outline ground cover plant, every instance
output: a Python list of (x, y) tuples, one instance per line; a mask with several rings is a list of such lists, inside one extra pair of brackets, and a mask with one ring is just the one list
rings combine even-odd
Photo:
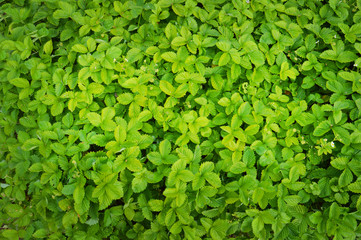
[(127, 1), (87, 0), (0, 0), (0, 239), (7, 239), (196, 239), (359, 239), (361, 235), (361, 74), (361, 1), (332, 0), (328, 1), (308, 0), (277, 1), (273, 0), (131, 0)]

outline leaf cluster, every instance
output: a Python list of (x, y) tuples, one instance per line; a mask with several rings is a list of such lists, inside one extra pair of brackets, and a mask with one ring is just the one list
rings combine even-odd
[(361, 239), (361, 24), (361, 1), (273, 0), (126, 0), (122, 1), (104, 0), (12, 0), (0, 0), (0, 238), (11, 239), (170, 239), (174, 240), (227, 239), (335, 239)]

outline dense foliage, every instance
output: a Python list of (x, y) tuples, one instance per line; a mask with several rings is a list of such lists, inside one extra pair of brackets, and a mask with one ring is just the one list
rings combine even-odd
[(278, 0), (137, 0), (121, 1), (99, 0), (0, 0), (0, 236), (6, 239), (148, 239), (335, 239), (355, 239), (361, 237), (361, 74), (361, 1)]

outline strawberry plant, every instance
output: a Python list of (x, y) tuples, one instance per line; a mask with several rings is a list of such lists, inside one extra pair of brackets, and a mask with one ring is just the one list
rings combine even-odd
[(335, 239), (361, 239), (361, 24), (361, 1), (275, 0), (125, 0), (119, 1), (87, 0), (0, 0), (0, 239), (192, 239), (278, 239)]

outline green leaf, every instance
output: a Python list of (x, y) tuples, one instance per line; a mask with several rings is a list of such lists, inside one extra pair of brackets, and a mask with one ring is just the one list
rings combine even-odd
[(320, 122), (313, 132), (314, 136), (322, 136), (327, 133), (327, 132), (331, 130), (331, 125), (328, 120), (323, 120), (325, 121)]
[(181, 98), (187, 93), (188, 89), (188, 84), (184, 83), (180, 85), (174, 92), (174, 97), (177, 98)]
[(212, 162), (204, 162), (200, 165), (199, 172), (203, 175), (209, 172), (212, 172), (214, 168), (214, 163)]
[(63, 111), (64, 107), (64, 103), (63, 102), (59, 102), (61, 103), (58, 103), (52, 106), (51, 108), (51, 112), (52, 116), (56, 116), (60, 115)]
[[(232, 66), (233, 68), (233, 72), (235, 70), (241, 71), (241, 69), (239, 68), (234, 67), (233, 66), (239, 66), (238, 64), (242, 63), (241, 62), (241, 60), (240, 53), (234, 49), (232, 49), (229, 53), (231, 57), (231, 58), (236, 65), (232, 65)], [(236, 74), (234, 73), (234, 75), (238, 75)]]
[(107, 120), (111, 120), (115, 115), (115, 109), (111, 107), (107, 107), (107, 108), (102, 109), (101, 117), (102, 121)]
[(344, 170), (346, 168), (349, 161), (346, 157), (340, 157), (336, 158), (331, 161), (331, 165), (335, 168), (339, 170)]
[(174, 223), (176, 219), (176, 215), (174, 210), (172, 208), (168, 210), (165, 217), (165, 224), (166, 226), (170, 226)]
[(259, 216), (258, 216), (254, 218), (252, 222), (252, 228), (255, 233), (258, 233), (262, 231), (264, 227), (264, 223), (261, 217)]
[(162, 200), (152, 199), (151, 198), (148, 203), (152, 211), (154, 211), (159, 212), (163, 210), (164, 205)]
[(23, 145), (22, 148), (25, 151), (30, 151), (40, 146), (43, 143), (38, 139), (32, 138), (27, 140), (26, 140)]
[(73, 211), (70, 211), (66, 213), (65, 214), (62, 219), (62, 223), (65, 228), (69, 228), (72, 225), (76, 224), (78, 222), (78, 218), (76, 212), (72, 210)]
[(249, 167), (254, 166), (256, 160), (254, 152), (251, 148), (247, 147), (244, 152), (243, 157), (243, 159), (242, 159), (245, 164)]
[(235, 174), (240, 174), (246, 171), (247, 170), (246, 165), (245, 163), (241, 162), (237, 162), (235, 163), (231, 166), (230, 171)]
[(300, 196), (296, 195), (288, 195), (290, 196), (285, 196), (284, 199), (286, 203), (290, 206), (296, 206), (301, 202), (302, 198)]
[(74, 118), (72, 114), (68, 112), (62, 119), (62, 123), (68, 128), (69, 128), (73, 125), (74, 121)]
[(339, 178), (338, 180), (339, 186), (343, 187), (346, 186), (351, 183), (353, 179), (353, 175), (350, 169), (348, 168), (346, 168), (342, 173)]
[(159, 145), (159, 150), (160, 154), (162, 157), (166, 157), (171, 151), (171, 142), (170, 144), (169, 140), (166, 139), (162, 141)]
[(43, 229), (39, 229), (34, 232), (32, 236), (36, 238), (46, 238), (46, 237), (48, 233), (48, 231), (46, 229), (42, 228)]
[(323, 52), (320, 55), (321, 58), (329, 60), (336, 60), (338, 57), (336, 53), (332, 50), (327, 50)]
[(348, 189), (353, 192), (356, 193), (360, 194), (361, 192), (361, 182), (353, 182), (355, 183), (350, 183), (352, 184), (348, 185)]
[(87, 41), (87, 47), (89, 51), (89, 52), (93, 52), (96, 48), (96, 43), (94, 39), (93, 38), (89, 38)]
[(7, 214), (8, 215), (13, 218), (18, 218), (22, 216), (24, 212), (24, 209), (20, 206), (16, 204), (10, 204), (5, 206), (5, 210)]
[(87, 47), (81, 44), (75, 44), (72, 48), (73, 51), (80, 53), (87, 53), (88, 51)]
[(161, 56), (163, 59), (169, 62), (175, 62), (177, 58), (177, 57), (176, 53), (172, 52), (165, 52), (167, 53), (163, 53)]
[[(106, 52), (107, 57), (108, 57), (112, 60), (116, 59), (120, 57), (122, 53), (122, 50), (120, 48), (113, 46), (109, 48)], [(128, 56), (128, 59), (131, 63), (132, 58)]]
[(64, 155), (66, 151), (66, 147), (62, 144), (58, 143), (52, 143), (51, 146), (50, 146), (53, 151), (59, 155)]
[(176, 235), (180, 234), (182, 230), (182, 224), (179, 220), (178, 222), (174, 223), (170, 229), (169, 231), (173, 234)]
[(161, 165), (162, 163), (162, 157), (160, 153), (156, 152), (152, 152), (148, 154), (147, 157), (149, 160), (150, 161), (154, 164), (157, 165)]
[(221, 42), (217, 42), (216, 45), (220, 50), (224, 52), (228, 52), (231, 48), (231, 43), (228, 41), (219, 41)]
[(302, 113), (296, 117), (296, 119), (297, 123), (298, 123), (302, 126), (306, 126), (312, 124), (316, 120), (314, 115), (310, 113), (306, 113), (304, 112)]
[(128, 161), (127, 163), (127, 167), (130, 171), (134, 172), (138, 172), (141, 171), (142, 167), (142, 163), (137, 159), (135, 158), (131, 158), (126, 161)]
[(12, 85), (13, 85), (20, 88), (28, 88), (30, 86), (29, 81), (23, 78), (15, 78), (9, 81)]
[(245, 134), (250, 136), (254, 135), (259, 131), (260, 127), (258, 124), (254, 124), (249, 126), (245, 129)]
[(36, 128), (38, 126), (33, 117), (29, 116), (25, 116), (27, 117), (23, 117), (19, 119), (20, 124), (25, 127), (28, 128)]
[(107, 139), (105, 135), (101, 134), (98, 134), (91, 136), (89, 140), (90, 142), (91, 143), (96, 144), (98, 146), (105, 146), (107, 143)]
[(219, 219), (217, 219), (213, 224), (210, 230), (210, 234), (212, 238), (212, 239), (217, 240), (221, 240), (225, 239), (227, 235), (227, 231), (229, 227), (229, 223), (225, 220)]
[(90, 122), (92, 125), (96, 126), (100, 126), (101, 122), (101, 117), (100, 115), (96, 113), (91, 112), (87, 114), (87, 118)]
[(354, 52), (346, 51), (342, 52), (337, 56), (337, 61), (341, 62), (342, 63), (346, 63), (355, 61), (358, 57), (357, 56)]
[[(128, 61), (128, 62), (133, 63), (139, 60), (143, 57), (142, 51), (140, 49), (136, 48), (134, 48), (130, 49), (127, 53), (126, 58)], [(119, 48), (117, 51), (117, 57), (120, 52), (121, 52)]]
[(104, 131), (114, 131), (114, 130), (116, 127), (116, 123), (112, 120), (108, 119), (104, 119), (102, 122), (101, 127)]
[(134, 99), (132, 94), (130, 93), (122, 93), (124, 94), (120, 94), (117, 99), (119, 103), (123, 105), (127, 105), (131, 103), (133, 100)]
[(307, 71), (314, 69), (313, 68), (313, 66), (311, 62), (309, 61), (307, 61), (303, 63), (302, 66), (302, 70)]
[(348, 164), (348, 166), (353, 173), (357, 176), (361, 174), (361, 166), (359, 165), (357, 160), (351, 160)]
[(151, 118), (152, 120), (152, 113), (148, 110), (144, 110), (146, 111), (143, 111), (139, 114), (138, 119), (139, 122), (146, 122), (150, 120)]
[(206, 117), (198, 117), (195, 121), (194, 123), (199, 127), (206, 127), (208, 125), (209, 121)]
[(157, 53), (158, 51), (159, 53), (159, 48), (155, 46), (151, 46), (147, 48), (146, 53), (146, 54), (153, 55)]
[(336, 219), (340, 216), (340, 212), (341, 212), (339, 207), (337, 203), (333, 202), (335, 203), (332, 203), (330, 208), (329, 217), (332, 218)]
[(354, 143), (361, 143), (361, 131), (355, 130), (357, 131), (354, 131), (351, 135), (351, 142)]
[(161, 80), (159, 86), (162, 91), (168, 95), (173, 95), (173, 94), (175, 90), (173, 86), (167, 81), (163, 80)]
[(207, 182), (214, 187), (217, 188), (221, 187), (222, 183), (219, 177), (216, 173), (211, 172), (207, 172), (204, 176)]
[(49, 40), (49, 41), (45, 43), (44, 48), (44, 52), (48, 55), (50, 55), (52, 53), (53, 49), (53, 45), (52, 40)]
[(146, 179), (142, 178), (139, 178), (137, 177), (132, 180), (132, 189), (135, 193), (139, 193), (145, 190), (147, 186), (147, 182)]
[(82, 202), (85, 195), (85, 188), (84, 190), (85, 183), (86, 181), (84, 177), (80, 177), (78, 180), (73, 193), (74, 202), (77, 204), (83, 203)]
[(226, 97), (221, 98), (218, 102), (218, 104), (224, 107), (226, 107), (230, 105), (231, 104), (230, 100)]
[(4, 229), (6, 230), (2, 230), (2, 235), (6, 238), (11, 240), (15, 240), (19, 239), (18, 231), (11, 229)]
[(194, 176), (192, 172), (188, 170), (181, 170), (180, 172), (179, 170), (177, 177), (184, 182), (188, 182), (193, 180), (194, 178)]
[(198, 97), (200, 98), (196, 98), (195, 101), (197, 103), (203, 106), (207, 104), (207, 99), (203, 97)]
[(230, 54), (228, 53), (223, 53), (220, 58), (218, 64), (219, 66), (223, 66), (227, 64), (231, 59)]
[(262, 166), (266, 166), (271, 164), (275, 161), (275, 157), (273, 152), (271, 150), (267, 150), (264, 154), (262, 154), (259, 160), (260, 165)]
[(192, 189), (194, 190), (198, 190), (205, 186), (205, 178), (199, 174), (196, 174), (193, 180), (192, 185)]
[(88, 85), (88, 89), (87, 89), (89, 93), (96, 94), (100, 94), (104, 92), (104, 86), (98, 83), (91, 83)]
[(43, 169), (43, 167), (41, 163), (34, 163), (34, 165), (33, 163), (29, 169), (30, 172), (41, 172)]
[(98, 198), (99, 200), (99, 208), (100, 210), (104, 209), (110, 205), (113, 200), (122, 198), (123, 196), (123, 188), (120, 182), (116, 181), (112, 182), (104, 182), (97, 186), (94, 190), (92, 194), (93, 199), (94, 198)]
[(187, 42), (187, 40), (183, 37), (177, 36), (179, 37), (175, 37), (172, 41), (171, 44), (177, 47), (185, 45)]
[(72, 36), (73, 38), (74, 32), (70, 29), (65, 29), (61, 32), (60, 36), (60, 40), (63, 41), (65, 41), (71, 38)]
[(250, 52), (249, 51), (248, 56), (249, 56), (252, 63), (257, 67), (261, 66), (265, 64), (265, 58), (262, 52), (257, 50), (255, 50)]

